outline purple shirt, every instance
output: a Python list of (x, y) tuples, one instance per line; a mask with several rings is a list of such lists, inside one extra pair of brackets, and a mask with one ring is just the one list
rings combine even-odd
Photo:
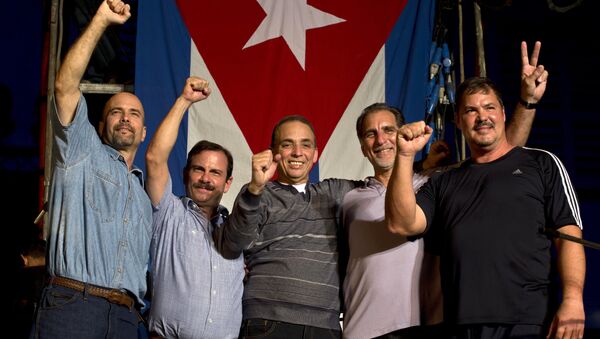
[[(344, 281), (344, 298), (346, 309), (344, 313), (344, 338), (372, 338), (404, 328), (420, 325), (419, 284), (423, 255), (423, 240), (409, 241), (404, 237), (390, 233), (384, 221), (385, 214), (384, 210), (386, 187), (374, 178), (370, 177), (365, 180), (365, 186), (350, 191), (344, 198), (342, 207), (343, 213), (343, 223), (348, 232), (349, 254), (346, 277)], [(428, 178), (417, 174), (413, 178), (413, 187), (420, 187)]]

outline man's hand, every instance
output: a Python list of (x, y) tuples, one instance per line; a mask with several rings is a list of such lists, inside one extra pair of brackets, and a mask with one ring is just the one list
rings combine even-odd
[(118, 24), (123, 24), (131, 17), (130, 6), (129, 4), (125, 4), (122, 0), (107, 0), (102, 3), (98, 9), (96, 16), (102, 19), (105, 25)]
[(550, 339), (574, 338), (579, 339), (583, 338), (585, 321), (584, 309), (582, 301), (572, 300), (563, 300), (563, 301), (554, 317), (550, 327), (549, 332), (546, 338)]
[(248, 186), (248, 191), (255, 195), (259, 195), (263, 190), (266, 184), (273, 176), (277, 168), (278, 163), (281, 159), (281, 155), (277, 153), (274, 157), (271, 150), (265, 150), (265, 151), (252, 155), (252, 179)]
[[(529, 58), (527, 47), (527, 43), (523, 41), (521, 44), (521, 57), (522, 63), (521, 78), (520, 99), (526, 103), (535, 104), (540, 101), (546, 89), (548, 74), (543, 65), (538, 65), (538, 61), (541, 44), (539, 41), (535, 43), (532, 53), (531, 58)], [(535, 115), (535, 110), (527, 105), (520, 103), (516, 108), (506, 128), (506, 135), (510, 144), (518, 146), (524, 146), (527, 141)]]
[(181, 97), (186, 100), (190, 102), (190, 104), (206, 99), (210, 95), (211, 91), (208, 81), (198, 77), (192, 76), (187, 79), (182, 92)]
[(530, 103), (536, 103), (540, 101), (546, 89), (548, 74), (543, 65), (537, 65), (542, 42), (537, 41), (534, 46), (531, 57), (528, 56), (527, 43), (523, 41), (521, 45), (522, 70), (521, 73), (521, 99)]
[(449, 162), (451, 153), (449, 148), (446, 142), (442, 140), (438, 140), (433, 142), (427, 155), (422, 167), (424, 169), (428, 169), (437, 167), (445, 165)]
[(426, 125), (424, 121), (414, 122), (415, 123), (406, 124), (399, 128), (397, 135), (397, 155), (402, 156), (414, 156), (417, 152), (421, 151), (430, 138), (432, 133), (432, 129), (430, 126)]

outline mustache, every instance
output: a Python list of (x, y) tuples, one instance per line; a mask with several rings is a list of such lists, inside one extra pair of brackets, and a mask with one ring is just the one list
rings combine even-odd
[(488, 120), (484, 120), (486, 121), (481, 121), (477, 123), (476, 124), (474, 127), (476, 129), (483, 127), (487, 127), (494, 128), (495, 126), (496, 125), (492, 122)]
[(211, 191), (215, 189), (215, 186), (210, 183), (206, 182), (195, 182), (197, 183), (193, 183), (192, 187), (196, 189), (204, 189), (209, 190)]
[(381, 147), (373, 149), (373, 152), (378, 153), (385, 150), (389, 150), (387, 149), (391, 150), (391, 148), (384, 148)]
[(392, 149), (394, 148), (390, 145), (383, 145), (381, 146), (376, 147), (372, 150), (374, 150), (374, 152), (378, 152), (383, 150)]
[(122, 128), (126, 128), (129, 131), (133, 133), (134, 131), (130, 124), (126, 123), (120, 123), (115, 126), (115, 130), (118, 130)]

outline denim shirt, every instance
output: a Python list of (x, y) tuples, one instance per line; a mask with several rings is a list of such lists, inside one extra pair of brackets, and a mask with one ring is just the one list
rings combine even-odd
[(114, 149), (102, 143), (95, 129), (89, 121), (85, 98), (81, 95), (73, 122), (67, 126), (62, 126), (56, 113), (52, 114), (51, 120), (54, 133), (52, 182), (49, 195), (49, 200), (48, 271), (50, 275), (65, 277), (108, 288), (125, 289), (136, 295), (140, 304), (146, 290), (146, 274), (149, 256), (152, 210), (150, 201), (144, 190), (142, 170), (135, 168), (129, 171), (122, 155)]

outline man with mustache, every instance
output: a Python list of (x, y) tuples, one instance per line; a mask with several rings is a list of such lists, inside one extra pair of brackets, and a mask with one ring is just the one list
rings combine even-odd
[[(441, 299), (439, 289), (438, 256), (431, 253), (431, 242), (423, 239), (409, 240), (405, 237), (389, 235), (385, 221), (384, 204), (386, 191), (397, 153), (396, 141), (398, 129), (406, 123), (401, 111), (384, 103), (376, 103), (364, 108), (356, 122), (356, 131), (363, 154), (373, 166), (374, 176), (366, 178), (362, 186), (346, 194), (342, 206), (342, 222), (348, 235), (349, 253), (346, 277), (343, 284), (345, 305), (344, 320), (344, 337), (348, 339), (373, 337), (395, 339), (424, 338), (436, 338), (440, 336), (441, 326), (421, 326), (441, 323)], [(526, 42), (522, 42), (521, 95), (535, 102), (539, 101), (545, 92), (547, 72), (542, 65), (537, 64), (542, 43), (536, 42), (530, 59), (528, 55)], [(533, 120), (534, 110), (519, 104), (514, 111), (509, 140), (518, 145), (525, 145)], [(412, 183), (415, 191), (427, 181), (432, 169), (449, 157), (449, 151), (446, 144), (437, 140), (431, 147), (427, 158), (422, 167), (426, 170), (413, 175)]]
[(153, 233), (151, 245), (152, 279), (151, 295), (152, 301), (149, 316), (150, 338), (237, 338), (241, 321), (244, 268), (243, 258), (239, 255), (227, 259), (218, 252), (213, 241), (213, 233), (228, 219), (228, 210), (219, 204), (224, 193), (228, 191), (232, 182), (233, 158), (228, 150), (217, 144), (204, 140), (197, 142), (189, 152), (183, 175), (187, 196), (179, 198), (172, 193), (172, 184), (168, 166), (168, 159), (177, 138), (179, 127), (185, 113), (193, 103), (206, 99), (211, 91), (206, 80), (196, 77), (190, 77), (186, 81), (182, 92), (159, 126), (148, 147), (146, 155), (147, 181), (146, 188), (153, 207)]
[[(557, 265), (562, 284), (562, 302), (554, 315), (549, 312), (551, 253), (552, 241), (544, 233), (545, 229), (556, 230), (578, 238), (582, 236), (580, 215), (576, 196), (564, 166), (556, 156), (547, 151), (514, 146), (507, 138), (505, 127), (505, 111), (499, 91), (488, 78), (469, 78), (457, 88), (457, 112), (454, 118), (469, 146), (471, 157), (458, 167), (432, 176), (415, 196), (412, 185), (412, 161), (430, 137), (432, 130), (423, 123), (401, 128), (398, 133), (395, 163), (386, 194), (385, 208), (387, 224), (390, 230), (403, 236), (413, 236), (428, 232), (440, 241), (442, 285), (444, 300), (444, 318), (455, 338), (582, 338), (584, 329), (583, 287), (585, 274), (585, 255), (581, 244), (561, 239), (555, 239)], [(529, 97), (521, 97), (523, 107), (530, 107), (538, 102)]]
[(49, 195), (49, 223), (47, 267), (50, 279), (44, 290), (38, 311), (35, 337), (50, 338), (92, 338), (97, 337), (132, 338), (137, 336), (139, 317), (138, 311), (146, 291), (146, 276), (151, 230), (151, 205), (143, 186), (143, 173), (132, 164), (138, 147), (145, 137), (144, 110), (139, 99), (131, 93), (119, 93), (111, 97), (105, 105), (99, 128), (100, 138), (88, 118), (86, 101), (78, 87), (96, 44), (110, 24), (123, 24), (131, 15), (129, 5), (117, 0), (103, 1), (88, 26), (66, 55), (56, 78), (54, 97), (56, 108), (51, 117), (54, 142), (52, 183)]
[[(347, 193), (357, 187), (363, 186), (365, 182), (336, 179), (327, 179), (317, 183), (309, 183), (309, 172), (319, 156), (312, 124), (305, 118), (297, 115), (284, 117), (272, 128), (271, 149), (255, 154), (252, 159), (252, 179), (241, 191), (237, 198), (229, 221), (223, 229), (222, 246), (234, 252), (244, 251), (249, 272), (244, 292), (241, 338), (260, 336), (264, 338), (302, 338), (341, 337), (339, 322), (340, 306), (340, 272), (344, 270), (345, 254), (346, 238), (337, 236), (344, 231), (338, 219), (342, 200)], [(533, 120), (532, 110), (520, 108), (512, 119), (523, 121), (512, 130), (516, 136), (526, 139)], [(532, 63), (537, 64), (537, 53), (533, 53)], [(278, 175), (275, 181), (270, 180), (276, 171)], [(542, 67), (536, 77), (545, 73)], [(391, 126), (392, 135), (396, 130), (397, 126)]]

